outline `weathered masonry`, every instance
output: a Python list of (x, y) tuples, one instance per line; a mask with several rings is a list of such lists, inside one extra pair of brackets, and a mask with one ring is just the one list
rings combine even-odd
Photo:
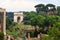
[(21, 23), (22, 23), (24, 17), (23, 16), (23, 12), (14, 12), (14, 22)]
[(1, 32), (5, 33), (3, 34), (6, 35), (6, 13), (5, 9), (0, 8), (0, 32)]

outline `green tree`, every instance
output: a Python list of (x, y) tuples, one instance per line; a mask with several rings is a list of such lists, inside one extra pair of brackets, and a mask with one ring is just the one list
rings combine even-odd
[(12, 23), (12, 20), (8, 17), (6, 17), (6, 28), (9, 29), (9, 27)]
[(58, 15), (60, 15), (60, 6), (57, 6)]
[(31, 25), (36, 27), (37, 25), (37, 15), (31, 15), (33, 16), (30, 20), (31, 24), (30, 22)]
[[(54, 26), (49, 30), (48, 34), (51, 40), (52, 39), (52, 40), (60, 40), (60, 26), (57, 26), (57, 25), (60, 25), (60, 22), (58, 22), (56, 24), (54, 24)], [(58, 24), (56, 25), (56, 24)]]
[(55, 5), (51, 4), (47, 4), (46, 7), (49, 9), (46, 11), (55, 11), (56, 10)]
[(45, 22), (45, 26), (48, 26), (46, 27), (53, 25), (56, 21), (56, 16), (52, 15), (47, 15), (49, 16), (46, 16)]
[(44, 25), (45, 20), (45, 16), (39, 15), (37, 18), (37, 24), (39, 27), (43, 27)]
[(30, 19), (36, 15), (36, 12), (32, 11), (30, 12), (25, 12), (24, 15), (24, 24), (28, 24), (29, 26), (30, 22), (31, 24)]
[(37, 13), (38, 14), (43, 14), (44, 15), (45, 14), (46, 16), (48, 11), (53, 11), (51, 12), (55, 13), (56, 9), (54, 4), (49, 4), (45, 5), (43, 4), (39, 4), (35, 6)]
[[(53, 28), (52, 26), (49, 30), (48, 28), (48, 33), (47, 34), (48, 36), (43, 37), (43, 40), (60, 40), (60, 21), (55, 21), (57, 22), (53, 24)], [(60, 15), (58, 18), (57, 16), (58, 20), (60, 20), (60, 17), (59, 19)]]
[(35, 6), (37, 13), (40, 13), (41, 11), (45, 11), (45, 5), (43, 4), (39, 4)]

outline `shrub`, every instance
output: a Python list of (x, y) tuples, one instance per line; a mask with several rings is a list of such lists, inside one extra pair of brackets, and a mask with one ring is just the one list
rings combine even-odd
[(0, 40), (4, 40), (4, 35), (1, 31), (0, 34)]

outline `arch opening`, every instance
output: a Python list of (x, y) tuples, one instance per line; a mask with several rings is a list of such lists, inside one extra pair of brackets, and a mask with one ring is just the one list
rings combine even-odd
[(17, 22), (19, 22), (20, 21), (20, 17), (18, 16), (17, 18)]

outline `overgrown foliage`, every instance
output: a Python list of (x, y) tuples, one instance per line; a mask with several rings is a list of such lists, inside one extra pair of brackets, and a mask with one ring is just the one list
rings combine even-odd
[(4, 40), (4, 35), (1, 31), (0, 34), (0, 40)]

